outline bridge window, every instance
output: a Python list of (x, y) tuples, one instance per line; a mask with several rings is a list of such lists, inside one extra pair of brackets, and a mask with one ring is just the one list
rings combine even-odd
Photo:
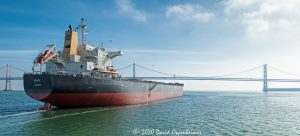
[(66, 35), (65, 38), (65, 40), (71, 40), (71, 35)]
[(65, 48), (70, 48), (70, 45), (66, 45)]

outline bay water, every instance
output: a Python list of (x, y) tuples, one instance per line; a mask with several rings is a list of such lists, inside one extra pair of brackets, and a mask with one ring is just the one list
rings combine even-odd
[(267, 93), (259, 92), (225, 92), (185, 91), (182, 97), (144, 104), (130, 106), (112, 107), (78, 108), (80, 109), (55, 109), (51, 111), (42, 111), (36, 110), (44, 104), (34, 100), (27, 96), (24, 91), (14, 91), (10, 92), (0, 92), (0, 135), (18, 135), (27, 136), (36, 135), (40, 136), (45, 135), (78, 135), (82, 136), (87, 135), (111, 136), (156, 135), (175, 135), (179, 136), (190, 135), (289, 135), (300, 135), (300, 92), (271, 92)]

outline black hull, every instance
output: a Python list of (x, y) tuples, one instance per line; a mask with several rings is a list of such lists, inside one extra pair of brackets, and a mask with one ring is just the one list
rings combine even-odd
[[(125, 105), (142, 103), (181, 96), (183, 88), (183, 84), (179, 84), (156, 82), (148, 81), (126, 80), (100, 79), (89, 77), (80, 77), (65, 75), (58, 75), (44, 74), (40, 75), (36, 74), (24, 74), (24, 87), (27, 94), (34, 99), (41, 101), (50, 103), (53, 105), (61, 107), (78, 107), (101, 106)], [(69, 99), (66, 101), (61, 99)], [(82, 103), (81, 101), (77, 99), (82, 99)]]

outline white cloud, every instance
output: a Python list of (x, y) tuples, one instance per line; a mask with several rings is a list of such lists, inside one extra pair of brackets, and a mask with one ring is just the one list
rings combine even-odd
[(138, 22), (146, 22), (147, 20), (147, 18), (144, 12), (137, 9), (136, 8), (134, 4), (131, 0), (116, 0), (117, 5), (122, 13), (123, 13), (129, 16), (133, 19)]
[(225, 3), (225, 13), (227, 14), (231, 14), (235, 11), (239, 9), (242, 10), (248, 9), (250, 7), (256, 4), (259, 0), (227, 0), (223, 3)]
[(246, 34), (251, 37), (256, 37), (256, 35), (262, 36), (263, 34), (268, 35), (290, 33), (290, 32), (294, 33), (300, 30), (300, 0), (284, 0), (286, 1), (278, 0), (228, 0), (224, 2), (225, 8), (224, 10), (227, 18), (229, 18), (229, 20), (233, 20), (239, 22), (244, 25), (245, 25), (246, 29)]
[(248, 24), (246, 31), (246, 32), (249, 36), (254, 37), (261, 32), (268, 31), (270, 27), (269, 24), (270, 26), (269, 22), (264, 19), (260, 18), (256, 19), (245, 20), (244, 22), (247, 26)]
[(178, 4), (180, 5), (176, 5), (168, 6), (167, 8), (166, 15), (169, 19), (170, 18), (180, 21), (187, 22), (191, 21), (194, 22), (194, 21), (199, 22), (205, 22), (210, 20), (214, 18), (215, 16), (215, 14), (211, 12), (207, 12), (203, 11), (203, 9), (200, 5), (190, 4)]

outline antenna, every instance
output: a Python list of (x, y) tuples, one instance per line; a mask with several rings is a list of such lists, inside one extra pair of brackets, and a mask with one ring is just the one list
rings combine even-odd
[(81, 21), (79, 27), (81, 27), (82, 31), (82, 45), (85, 45), (86, 43), (86, 38), (87, 32), (86, 34), (87, 24), (87, 20), (83, 18), (81, 18)]

